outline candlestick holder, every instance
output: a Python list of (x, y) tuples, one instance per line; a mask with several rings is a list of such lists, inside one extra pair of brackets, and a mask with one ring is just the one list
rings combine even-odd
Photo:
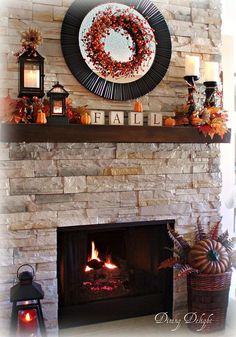
[(188, 88), (188, 93), (187, 104), (189, 107), (188, 112), (189, 118), (194, 111), (195, 109), (195, 105), (193, 93), (196, 91), (195, 84), (196, 81), (199, 80), (199, 77), (195, 75), (187, 75), (189, 76), (184, 76), (185, 81), (187, 82)]
[(215, 81), (206, 81), (203, 83), (206, 88), (205, 90), (205, 94), (206, 96), (204, 106), (206, 107), (215, 106), (216, 103), (215, 100), (214, 94), (217, 88), (217, 82)]

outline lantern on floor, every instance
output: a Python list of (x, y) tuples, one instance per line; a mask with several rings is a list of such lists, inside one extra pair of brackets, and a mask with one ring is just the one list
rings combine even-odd
[(18, 97), (28, 96), (32, 98), (34, 96), (41, 98), (44, 96), (44, 58), (39, 54), (37, 50), (31, 48), (27, 48), (23, 54), (19, 56), (18, 60), (19, 64), (19, 93)]
[[(34, 270), (32, 266), (27, 264), (25, 264), (18, 268), (17, 273), (17, 277), (19, 282), (10, 289), (10, 301), (14, 304), (12, 305), (11, 328), (11, 336), (24, 337), (46, 337), (46, 331), (41, 307), (40, 300), (44, 298), (44, 294), (40, 284), (33, 281), (34, 277)], [(26, 270), (19, 273), (19, 272), (22, 267), (30, 267), (32, 270), (32, 272)]]
[(66, 106), (66, 98), (70, 95), (58, 81), (47, 94), (50, 100), (50, 115), (48, 119), (48, 123), (57, 124), (67, 124), (69, 121), (67, 117)]

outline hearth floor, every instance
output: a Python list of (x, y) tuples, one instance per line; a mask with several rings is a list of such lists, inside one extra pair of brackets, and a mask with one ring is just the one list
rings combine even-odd
[(145, 316), (103, 323), (89, 325), (76, 328), (66, 329), (60, 331), (60, 337), (160, 337), (168, 337), (172, 335), (178, 337), (188, 337), (200, 335), (200, 336), (221, 337), (236, 337), (236, 305), (235, 272), (231, 285), (226, 324), (225, 330), (219, 332), (209, 333), (207, 334), (203, 332), (191, 332), (182, 320), (180, 328), (175, 331), (170, 331), (176, 327), (176, 324), (169, 324), (165, 323), (161, 324), (156, 324), (154, 320), (154, 315)]
[(97, 324), (68, 329), (60, 331), (60, 337), (160, 337), (166, 337), (172, 335), (178, 337), (189, 337), (198, 335), (203, 336), (208, 335), (212, 337), (219, 337), (219, 335), (222, 337), (235, 337), (236, 331), (236, 324), (235, 320), (236, 314), (236, 302), (233, 306), (230, 302), (228, 310), (227, 321), (225, 330), (223, 331), (207, 334), (202, 333), (192, 332), (182, 322), (182, 326), (176, 331), (170, 331), (177, 326), (173, 324), (155, 324), (153, 315), (140, 317)]

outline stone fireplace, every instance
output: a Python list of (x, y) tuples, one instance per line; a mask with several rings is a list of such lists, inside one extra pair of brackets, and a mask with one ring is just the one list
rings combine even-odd
[[(220, 144), (172, 144), (142, 143), (136, 144), (112, 143), (16, 143), (0, 143), (0, 193), (1, 197), (0, 234), (1, 241), (0, 256), (0, 327), (8, 329), (11, 307), (9, 300), (9, 290), (15, 280), (17, 268), (24, 263), (29, 263), (36, 269), (36, 279), (44, 289), (43, 311), (49, 336), (58, 333), (58, 274), (57, 270), (58, 252), (58, 232), (70, 227), (81, 229), (96, 225), (103, 227), (109, 224), (118, 224), (173, 220), (176, 229), (182, 234), (189, 236), (199, 216), (204, 225), (210, 220), (218, 220), (219, 213), (221, 184), (220, 161)], [(9, 95), (13, 98), (18, 97), (18, 66), (13, 53), (19, 48), (20, 32), (25, 30), (28, 26), (33, 26), (42, 31), (44, 41), (39, 51), (45, 58), (45, 93), (58, 81), (69, 91), (74, 106), (88, 105), (90, 109), (133, 111), (133, 101), (118, 102), (106, 100), (92, 94), (79, 84), (66, 65), (60, 47), (60, 29), (65, 14), (73, 0), (24, 0), (7, 2), (1, 13), (1, 33), (2, 43), (0, 80), (4, 81), (0, 92), (2, 97)], [(166, 1), (154, 1), (163, 14), (170, 30), (173, 49), (170, 67), (163, 81), (148, 95), (142, 98), (145, 114), (152, 112), (160, 112), (164, 115), (172, 115), (177, 105), (183, 104), (187, 91), (186, 85), (183, 79), (185, 54), (199, 55), (204, 60), (220, 61), (221, 26), (221, 0)], [(173, 283), (173, 301), (172, 305), (174, 315), (186, 307), (185, 281)], [(202, 77), (198, 83), (202, 84)]]
[[(57, 255), (58, 245), (57, 232), (72, 227), (83, 231), (97, 225), (102, 230), (106, 226), (117, 228), (117, 224), (132, 223), (152, 221), (156, 222), (171, 219), (175, 222), (175, 227), (181, 234), (190, 235), (198, 217), (206, 224), (210, 220), (218, 219), (219, 197), (221, 186), (221, 177), (219, 163), (220, 149), (218, 144), (144, 144), (83, 143), (10, 143), (1, 145), (2, 160), (1, 165), (1, 193), (4, 197), (1, 202), (1, 235), (4, 240), (2, 248), (1, 287), (5, 294), (1, 297), (1, 316), (2, 326), (8, 326), (11, 308), (8, 295), (18, 267), (24, 263), (31, 263), (36, 271), (36, 280), (40, 282), (45, 292), (45, 298), (43, 302), (43, 309), (49, 334), (58, 329), (58, 292)], [(185, 309), (186, 300), (185, 291), (185, 282), (174, 283), (173, 300), (173, 314)], [(158, 264), (157, 259), (154, 264)]]

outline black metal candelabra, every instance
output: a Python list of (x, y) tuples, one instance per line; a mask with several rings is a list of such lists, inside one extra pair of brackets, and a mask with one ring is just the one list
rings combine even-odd
[(207, 107), (211, 106), (215, 106), (215, 99), (214, 94), (217, 88), (217, 82), (215, 81), (207, 81), (203, 83), (206, 88), (205, 91), (206, 96), (204, 106)]
[(189, 107), (188, 112), (189, 118), (191, 115), (195, 110), (195, 106), (196, 106), (194, 101), (194, 97), (193, 95), (196, 90), (195, 87), (195, 83), (198, 79), (199, 81), (199, 77), (195, 75), (187, 75), (189, 76), (184, 76), (185, 81), (187, 82), (188, 88), (188, 95), (187, 104)]

